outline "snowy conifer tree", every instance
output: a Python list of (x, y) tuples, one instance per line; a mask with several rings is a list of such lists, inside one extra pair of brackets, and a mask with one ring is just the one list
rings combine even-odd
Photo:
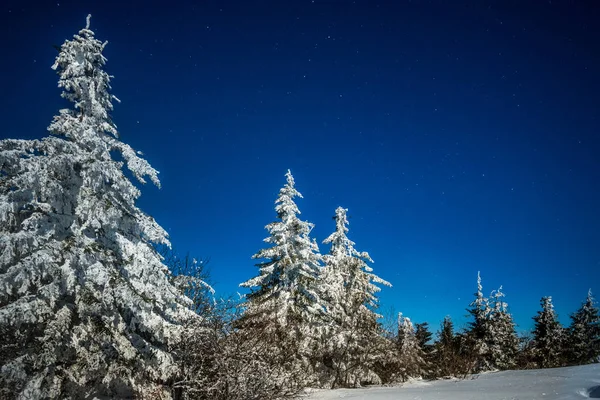
[(440, 331), (438, 333), (438, 342), (445, 346), (452, 346), (454, 342), (455, 338), (454, 329), (454, 325), (452, 320), (450, 316), (446, 316), (442, 322)]
[(551, 296), (541, 298), (542, 310), (534, 317), (535, 325), (533, 333), (533, 354), (539, 368), (548, 368), (561, 366), (563, 361), (563, 353), (564, 331), (559, 322), (553, 306)]
[(326, 341), (336, 375), (333, 385), (354, 386), (371, 374), (370, 365), (374, 356), (373, 349), (380, 338), (377, 320), (379, 316), (375, 311), (378, 303), (376, 294), (381, 290), (376, 284), (391, 286), (391, 284), (375, 275), (367, 262), (373, 262), (368, 253), (356, 251), (354, 244), (347, 236), (348, 229), (347, 210), (339, 206), (335, 213), (336, 231), (323, 241), (331, 246), (329, 253), (324, 256), (326, 266), (323, 270), (322, 287), (325, 294), (328, 314), (332, 322), (331, 330), (328, 332)]
[(600, 317), (590, 288), (586, 300), (578, 310), (570, 316), (571, 320), (571, 324), (568, 330), (568, 352), (569, 362), (576, 365), (585, 364), (593, 362), (599, 362), (600, 352)]
[(457, 339), (454, 332), (454, 325), (449, 315), (442, 321), (440, 329), (437, 334), (437, 339), (434, 345), (434, 352), (432, 356), (434, 360), (433, 367), (436, 369), (435, 374), (439, 377), (446, 377), (453, 376), (456, 374), (459, 355), (458, 354), (458, 348)]
[(426, 368), (426, 363), (423, 351), (416, 336), (414, 327), (410, 319), (401, 315), (403, 314), (399, 312), (398, 319), (398, 341), (399, 361), (402, 372), (403, 381), (409, 378), (418, 378), (422, 377), (427, 373)]
[(432, 337), (432, 333), (429, 330), (429, 325), (426, 321), (422, 323), (415, 324), (415, 334), (419, 343), (419, 346), (423, 349), (426, 354), (432, 349), (432, 345), (429, 343)]
[(419, 346), (423, 353), (423, 357), (427, 368), (425, 372), (424, 378), (429, 379), (434, 377), (436, 372), (433, 363), (435, 359), (435, 347), (431, 341), (433, 335), (429, 329), (429, 325), (426, 321), (422, 323), (415, 323), (415, 335), (417, 339)]
[(473, 316), (473, 320), (470, 324), (470, 328), (468, 333), (468, 337), (473, 355), (476, 359), (475, 372), (483, 371), (493, 369), (493, 366), (490, 359), (490, 354), (489, 343), (491, 335), (490, 317), (492, 312), (488, 299), (483, 296), (480, 272), (478, 272), (477, 279), (477, 291), (475, 294), (475, 300), (471, 302), (470, 307), (467, 311)]
[(322, 243), (331, 245), (329, 254), (324, 256), (326, 264), (325, 270), (327, 290), (336, 293), (331, 302), (331, 313), (341, 312), (347, 315), (360, 311), (378, 318), (380, 316), (374, 312), (378, 305), (377, 294), (381, 289), (376, 284), (391, 287), (391, 284), (374, 274), (372, 269), (367, 263), (373, 261), (367, 252), (359, 252), (354, 247), (355, 243), (347, 237), (348, 228), (347, 209), (338, 207), (334, 218), (336, 222), (336, 230)]
[(493, 367), (500, 369), (510, 369), (516, 367), (516, 359), (519, 348), (519, 340), (516, 333), (512, 316), (508, 311), (508, 307), (507, 303), (503, 301), (504, 294), (501, 287), (492, 293), (494, 309), (489, 321), (490, 327), (490, 341), (488, 345), (490, 352), (490, 356)]
[[(147, 176), (158, 186), (157, 172), (130, 147), (118, 140), (116, 127), (110, 119), (113, 96), (109, 93), (110, 77), (103, 69), (106, 60), (102, 54), (106, 44), (97, 40), (90, 29), (88, 16), (86, 28), (64, 43), (53, 67), (58, 73), (62, 97), (75, 104), (73, 108), (61, 110), (48, 128), (55, 136), (39, 140), (4, 140), (0, 142), (0, 371), (0, 385), (10, 397), (27, 398), (91, 398), (95, 396), (128, 397), (166, 382), (176, 370), (167, 347), (178, 339), (178, 321), (194, 315), (186, 307), (188, 301), (169, 282), (165, 268), (151, 243), (168, 243), (165, 231), (134, 204), (141, 191), (124, 175), (123, 166), (142, 184)], [(116, 152), (123, 161), (112, 158)]]
[(323, 307), (317, 291), (317, 281), (320, 271), (321, 256), (316, 242), (309, 237), (314, 225), (298, 218), (300, 212), (293, 198), (303, 196), (296, 190), (294, 179), (289, 169), (286, 176), (287, 183), (280, 191), (276, 203), (277, 221), (265, 226), (270, 235), (264, 241), (273, 246), (261, 250), (252, 257), (264, 261), (258, 264), (259, 275), (239, 285), (240, 287), (257, 288), (246, 296), (246, 310), (243, 318), (246, 324), (263, 324), (267, 321), (277, 321), (278, 325), (290, 331), (295, 330), (299, 338), (308, 336), (323, 314)]

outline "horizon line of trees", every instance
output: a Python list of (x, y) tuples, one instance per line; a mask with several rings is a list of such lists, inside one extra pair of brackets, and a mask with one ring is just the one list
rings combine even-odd
[(600, 321), (598, 309), (590, 288), (586, 299), (579, 309), (570, 315), (570, 324), (566, 327), (562, 326), (554, 309), (551, 296), (545, 296), (540, 299), (541, 310), (533, 317), (534, 325), (532, 331), (519, 336), (516, 331), (507, 303), (503, 301), (504, 294), (501, 287), (491, 292), (489, 297), (484, 297), (482, 290), (481, 277), (478, 272), (476, 296), (467, 309), (471, 319), (465, 328), (456, 333), (451, 316), (446, 316), (440, 325), (435, 340), (431, 343), (432, 335), (427, 322), (415, 325), (412, 331), (425, 355), (422, 365), (434, 364), (438, 367), (418, 376), (433, 379), (441, 377), (463, 377), (470, 374), (488, 371), (519, 369), (548, 368), (581, 365), (600, 362)]
[(111, 77), (105, 72), (104, 44), (95, 38), (88, 15), (85, 28), (62, 45), (52, 68), (58, 73), (61, 96), (73, 105), (59, 111), (48, 128), (51, 135), (40, 140), (0, 140), (0, 397), (22, 399), (65, 398), (216, 399), (275, 399), (295, 396), (308, 387), (356, 387), (367, 384), (388, 384), (412, 378), (433, 379), (499, 369), (549, 367), (597, 362), (600, 351), (600, 322), (591, 290), (583, 306), (571, 316), (572, 324), (567, 330), (558, 323), (550, 297), (544, 297), (531, 340), (518, 339), (501, 288), (484, 297), (479, 275), (475, 297), (468, 310), (473, 320), (465, 331), (455, 333), (451, 318), (445, 318), (434, 342), (426, 323), (415, 324), (402, 314), (392, 326), (384, 326), (378, 313), (378, 291), (391, 284), (374, 274), (369, 253), (357, 250), (348, 236), (347, 208), (335, 209), (335, 231), (323, 241), (330, 249), (323, 255), (311, 234), (314, 224), (302, 220), (295, 199), (302, 197), (289, 170), (275, 204), (276, 220), (267, 225), (266, 247), (256, 252), (258, 275), (240, 284), (250, 292), (241, 298), (215, 299), (204, 261), (175, 255), (164, 229), (135, 204), (147, 179), (159, 187), (158, 172), (135, 150), (119, 140), (118, 131), (110, 116), (115, 98), (110, 92)]

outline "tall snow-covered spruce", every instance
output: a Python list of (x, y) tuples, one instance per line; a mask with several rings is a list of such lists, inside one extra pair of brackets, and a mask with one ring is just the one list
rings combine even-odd
[(491, 330), (490, 318), (492, 312), (488, 298), (484, 298), (480, 272), (477, 273), (477, 291), (475, 294), (475, 299), (470, 304), (470, 308), (466, 310), (472, 315), (473, 319), (469, 324), (468, 337), (470, 347), (475, 359), (474, 372), (478, 372), (493, 369), (490, 352), (489, 343), (492, 335)]
[(571, 364), (585, 364), (599, 361), (600, 355), (600, 318), (598, 309), (596, 305), (590, 288), (586, 300), (577, 311), (570, 316), (571, 320), (571, 324), (568, 330), (568, 338), (567, 355)]
[(559, 321), (553, 305), (551, 296), (547, 296), (540, 299), (542, 310), (533, 318), (535, 322), (533, 333), (533, 354), (539, 368), (549, 368), (561, 366), (563, 361), (564, 330)]
[(135, 205), (141, 191), (125, 176), (124, 167), (142, 184), (147, 176), (155, 185), (159, 185), (158, 174), (140, 154), (118, 139), (117, 129), (110, 117), (115, 97), (110, 94), (110, 76), (103, 70), (106, 60), (102, 53), (106, 44), (97, 40), (89, 27), (90, 19), (88, 15), (86, 27), (62, 45), (53, 67), (58, 73), (62, 97), (75, 104), (72, 108), (60, 110), (48, 129), (55, 135), (39, 140), (4, 140), (0, 142), (0, 372), (0, 394), (20, 398), (90, 398), (97, 396), (130, 397), (145, 391), (166, 391), (163, 387), (176, 370), (168, 347), (177, 340), (180, 320), (194, 316), (187, 308), (189, 302), (169, 281), (168, 273), (152, 243), (168, 243), (166, 231)]
[(337, 319), (346, 319), (361, 312), (376, 318), (380, 316), (374, 312), (378, 305), (377, 293), (381, 290), (377, 284), (391, 287), (390, 283), (375, 275), (368, 263), (373, 261), (367, 252), (359, 252), (354, 247), (355, 243), (347, 237), (348, 228), (347, 209), (338, 206), (335, 213), (336, 230), (322, 243), (331, 245), (329, 253), (324, 256), (326, 265), (323, 271), (325, 288), (330, 295), (330, 306), (329, 313)]
[(427, 364), (425, 360), (425, 356), (417, 338), (414, 326), (410, 319), (403, 316), (401, 312), (398, 316), (398, 346), (400, 361), (401, 375), (403, 380), (410, 378), (420, 378), (427, 374)]
[(375, 312), (378, 305), (377, 293), (381, 290), (378, 284), (391, 287), (391, 284), (374, 274), (368, 263), (373, 261), (367, 252), (359, 252), (354, 247), (355, 243), (347, 237), (348, 228), (347, 209), (338, 206), (335, 213), (336, 230), (323, 243), (331, 245), (329, 253), (324, 256), (326, 266), (322, 271), (321, 290), (324, 294), (328, 317), (331, 323), (324, 340), (327, 358), (336, 375), (332, 386), (357, 386), (362, 381), (376, 381), (373, 371), (373, 366), (378, 351), (376, 350), (382, 338), (379, 324), (377, 320), (380, 316)]
[(503, 300), (504, 294), (501, 287), (497, 290), (492, 291), (490, 298), (483, 297), (481, 277), (478, 271), (477, 284), (477, 291), (468, 311), (473, 317), (466, 338), (474, 361), (473, 368), (475, 372), (498, 369), (510, 369), (516, 365), (516, 357), (518, 350), (518, 341), (512, 316), (508, 311), (508, 305)]
[(519, 348), (519, 341), (515, 330), (515, 326), (512, 316), (508, 310), (508, 304), (502, 300), (505, 295), (502, 291), (502, 286), (497, 290), (493, 291), (491, 297), (493, 300), (493, 310), (490, 319), (491, 332), (489, 345), (491, 362), (494, 368), (503, 369), (510, 369), (516, 367), (516, 359)]
[(302, 198), (302, 194), (296, 190), (294, 178), (289, 170), (286, 174), (286, 184), (280, 190), (276, 203), (277, 221), (265, 226), (270, 235), (263, 241), (273, 246), (261, 250), (253, 256), (253, 259), (264, 260), (258, 264), (259, 275), (239, 285), (253, 290), (246, 297), (246, 310), (243, 317), (244, 323), (254, 325), (269, 321), (296, 333), (299, 340), (310, 335), (313, 329), (323, 315), (324, 309), (317, 290), (317, 283), (322, 259), (316, 241), (309, 237), (314, 225), (299, 218), (300, 212), (294, 200), (297, 197)]

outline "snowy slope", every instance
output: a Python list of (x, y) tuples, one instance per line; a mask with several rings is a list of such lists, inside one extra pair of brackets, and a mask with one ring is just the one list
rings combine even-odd
[(361, 389), (345, 389), (317, 391), (308, 396), (310, 400), (352, 399), (385, 400), (530, 400), (538, 399), (549, 400), (572, 400), (594, 398), (600, 398), (600, 364), (584, 366), (538, 370), (516, 371), (508, 371), (478, 375), (466, 380), (443, 380), (430, 382), (418, 381), (407, 383), (400, 387), (384, 387)]

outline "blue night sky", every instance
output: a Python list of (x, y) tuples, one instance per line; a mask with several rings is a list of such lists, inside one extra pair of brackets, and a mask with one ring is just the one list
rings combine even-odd
[(589, 287), (600, 297), (600, 142), (599, 131), (600, 55), (600, 9), (591, 1), (357, 1), (328, 0), (155, 2), (151, 1), (4, 1), (0, 4), (2, 47), (1, 138), (41, 138), (57, 109), (64, 106), (52, 66), (57, 46), (84, 26), (88, 12), (98, 39), (110, 41), (106, 49), (108, 72), (114, 75), (113, 93), (122, 100), (113, 115), (123, 140), (141, 151), (161, 173), (162, 189), (146, 186), (139, 205), (167, 229), (176, 251), (210, 259), (212, 278), (220, 295), (236, 292), (237, 285), (258, 273), (251, 256), (263, 246), (264, 226), (275, 219), (274, 202), (289, 167), (304, 198), (297, 201), (303, 218), (317, 224), (312, 234), (320, 242), (334, 229), (333, 212), (340, 205), (350, 209), (350, 239), (373, 256), (375, 272), (395, 286), (381, 291), (382, 313), (392, 307), (417, 321), (429, 321), (435, 331), (444, 315), (451, 314), (459, 328), (465, 321), (465, 309), (474, 296), (477, 270), (481, 271), (486, 294), (502, 284), (520, 330), (530, 329), (542, 295), (552, 295), (563, 324), (584, 299)]

